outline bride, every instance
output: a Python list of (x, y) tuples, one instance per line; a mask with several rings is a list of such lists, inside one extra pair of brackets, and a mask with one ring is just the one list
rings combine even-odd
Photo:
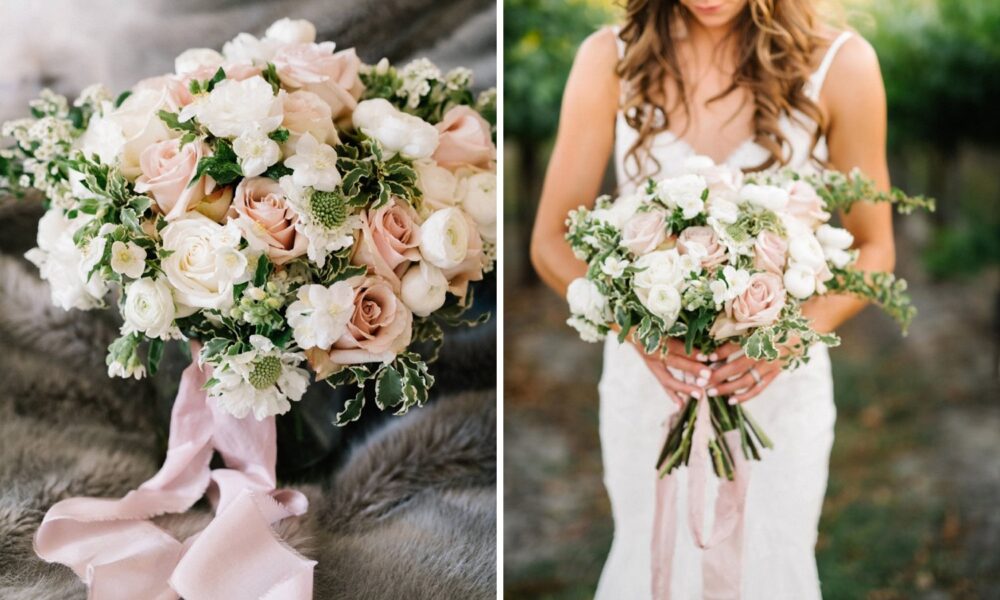
[[(532, 261), (545, 282), (560, 293), (586, 270), (564, 240), (566, 213), (597, 194), (612, 150), (620, 193), (628, 193), (647, 176), (675, 174), (686, 158), (698, 154), (748, 171), (786, 165), (800, 170), (821, 164), (845, 172), (857, 167), (886, 190), (889, 184), (885, 153), (886, 115), (884, 89), (875, 52), (866, 41), (850, 31), (839, 32), (822, 23), (812, 0), (628, 0), (624, 25), (594, 32), (580, 48), (565, 90), (558, 135), (546, 176), (532, 242)], [(751, 361), (732, 344), (709, 356), (684, 354), (683, 344), (669, 344), (665, 353), (646, 354), (637, 346), (607, 339), (600, 388), (600, 428), (606, 485), (615, 523), (614, 541), (596, 592), (600, 600), (651, 598), (651, 547), (656, 474), (654, 464), (661, 445), (663, 423), (689, 399), (716, 395), (731, 396), (748, 405), (776, 446), (752, 467), (742, 533), (741, 599), (804, 600), (821, 597), (814, 553), (835, 419), (830, 361), (824, 346), (811, 349), (809, 364), (793, 372), (782, 371), (778, 362)], [(700, 551), (686, 525), (686, 468), (678, 471), (680, 527), (671, 570), (671, 598), (711, 598), (717, 572), (709, 563), (712, 550)], [(890, 206), (863, 204), (839, 218), (854, 236), (861, 270), (892, 270), (894, 257)], [(863, 302), (844, 295), (811, 300), (803, 309), (818, 331), (831, 331), (864, 307)], [(705, 503), (711, 508), (715, 492), (710, 490)]]

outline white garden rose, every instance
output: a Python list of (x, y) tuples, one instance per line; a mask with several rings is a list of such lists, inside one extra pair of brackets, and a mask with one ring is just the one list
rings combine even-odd
[(298, 289), (297, 300), (287, 308), (287, 322), (293, 329), (294, 338), (299, 347), (304, 349), (317, 348), (328, 350), (347, 330), (347, 325), (351, 318), (354, 310), (355, 288), (347, 281), (339, 281), (328, 287), (320, 285), (305, 285)]
[(656, 194), (667, 206), (681, 208), (684, 219), (691, 219), (702, 213), (704, 209), (704, 202), (701, 197), (707, 188), (707, 182), (703, 177), (693, 174), (687, 174), (662, 180), (656, 183)]
[(37, 247), (27, 252), (24, 256), (39, 268), (41, 278), (48, 282), (53, 303), (67, 311), (73, 308), (85, 310), (101, 306), (103, 297), (107, 291), (106, 283), (97, 275), (88, 278), (82, 267), (82, 253), (73, 240), (73, 234), (92, 218), (88, 216), (80, 216), (75, 219), (68, 219), (60, 208), (52, 208), (45, 213), (39, 222), (37, 236)]
[(265, 35), (267, 38), (285, 44), (314, 43), (316, 38), (316, 28), (312, 23), (306, 20), (302, 19), (293, 20), (288, 18), (282, 18), (274, 23), (266, 30)]
[(174, 288), (176, 301), (181, 305), (192, 308), (227, 309), (233, 303), (232, 291), (235, 284), (245, 281), (249, 278), (248, 263), (246, 256), (239, 252), (240, 230), (234, 221), (224, 226), (197, 212), (193, 212), (168, 224), (161, 232), (163, 248), (172, 253), (160, 263), (170, 284)]
[(458, 195), (461, 200), (462, 207), (474, 220), (484, 241), (495, 243), (497, 238), (496, 234), (497, 216), (496, 174), (488, 171), (475, 173), (462, 179), (459, 184)]
[(813, 271), (805, 267), (793, 265), (785, 271), (783, 278), (784, 287), (791, 295), (799, 299), (805, 299), (811, 296), (816, 290), (816, 277)]
[(425, 317), (442, 307), (445, 301), (448, 288), (448, 279), (440, 269), (425, 261), (421, 261), (409, 268), (402, 278), (400, 296), (404, 304), (417, 316)]
[(241, 81), (227, 79), (219, 82), (207, 96), (200, 97), (194, 102), (183, 108), (180, 114), (180, 121), (186, 121), (194, 117), (216, 137), (235, 138), (245, 133), (256, 130), (268, 133), (279, 127), (283, 119), (281, 101), (275, 96), (271, 85), (258, 75)]
[(628, 194), (618, 197), (610, 207), (606, 208), (598, 208), (592, 211), (592, 217), (601, 222), (612, 226), (619, 230), (623, 228), (626, 222), (638, 212), (639, 208), (645, 204), (645, 199), (638, 194)]
[(648, 289), (636, 290), (640, 300), (649, 311), (662, 319), (669, 325), (675, 321), (681, 309), (681, 297), (677, 288), (671, 285), (656, 285)]
[(240, 33), (232, 40), (223, 45), (223, 54), (229, 62), (245, 64), (264, 64), (272, 59), (279, 44), (276, 40), (266, 38), (260, 39), (248, 33)]
[(687, 273), (681, 267), (681, 258), (679, 252), (675, 249), (669, 249), (651, 252), (640, 257), (633, 264), (638, 271), (634, 276), (633, 283), (635, 287), (648, 290), (656, 286), (665, 285), (677, 287)]
[(787, 191), (779, 187), (767, 185), (750, 184), (746, 184), (739, 190), (739, 198), (741, 202), (746, 202), (758, 207), (776, 212), (782, 210), (787, 206), (789, 198)]
[(388, 158), (398, 154), (408, 159), (414, 160), (428, 158), (433, 154), (438, 144), (438, 131), (434, 126), (413, 115), (401, 112), (385, 99), (377, 98), (360, 102), (355, 109), (353, 115), (353, 124), (359, 130), (379, 142)]
[(124, 320), (123, 333), (140, 332), (151, 338), (171, 339), (178, 333), (174, 325), (176, 310), (170, 287), (161, 279), (147, 278), (137, 279), (125, 288), (125, 298), (122, 308), (122, 312)]
[(456, 208), (447, 208), (433, 213), (420, 227), (420, 252), (424, 260), (441, 269), (450, 269), (456, 267), (464, 261), (468, 248), (468, 242), (470, 234), (468, 222), (460, 209)]
[(458, 178), (449, 170), (439, 166), (432, 159), (422, 159), (414, 162), (414, 168), (417, 173), (417, 186), (421, 192), (425, 203), (429, 204), (431, 208), (438, 209), (455, 205), (458, 200)]
[(96, 153), (106, 164), (119, 165), (125, 177), (133, 180), (141, 174), (140, 157), (143, 151), (152, 144), (180, 136), (180, 132), (170, 131), (159, 117), (158, 112), (168, 108), (166, 89), (156, 90), (147, 88), (136, 90), (124, 100), (121, 106), (104, 116), (91, 119), (87, 130), (79, 141), (80, 148), (87, 154)]
[(607, 321), (609, 316), (609, 310), (607, 298), (603, 295), (594, 282), (582, 277), (574, 280), (569, 284), (567, 291), (567, 300), (572, 314), (580, 316), (595, 324), (601, 324)]
[(175, 58), (175, 72), (179, 75), (183, 75), (193, 73), (200, 70), (208, 70), (215, 71), (223, 65), (225, 61), (225, 57), (216, 50), (207, 48), (193, 48), (185, 51)]

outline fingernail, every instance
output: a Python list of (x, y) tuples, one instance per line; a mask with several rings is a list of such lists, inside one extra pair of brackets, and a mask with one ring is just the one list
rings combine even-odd
[(694, 384), (695, 380), (694, 376), (691, 375), (687, 373), (685, 373), (684, 378), (685, 383), (689, 384)]
[(708, 382), (708, 378), (700, 378), (696, 381), (696, 385), (700, 387), (704, 387)]
[(698, 353), (696, 356), (696, 359), (700, 361), (703, 361), (707, 359), (708, 357), (702, 353)]
[(717, 353), (712, 353), (709, 357), (710, 360), (715, 361), (719, 358)]
[(718, 390), (715, 388), (709, 388), (707, 392), (709, 397), (714, 397), (718, 396)]
[(728, 400), (729, 405), (733, 406), (737, 404), (737, 399), (734, 397), (733, 397)]
[(706, 368), (707, 369), (701, 369), (700, 373), (699, 371), (699, 376), (704, 379), (706, 379), (711, 376), (711, 372), (710, 370)]
[(694, 399), (700, 399), (701, 396), (700, 391), (696, 390), (690, 393), (691, 397)]

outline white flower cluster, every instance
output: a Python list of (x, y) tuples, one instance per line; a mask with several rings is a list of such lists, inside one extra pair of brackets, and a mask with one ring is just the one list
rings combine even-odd
[[(27, 254), (50, 285), (53, 302), (68, 310), (100, 307), (110, 289), (120, 290), (121, 336), (109, 350), (108, 369), (113, 376), (142, 377), (148, 369), (139, 356), (140, 344), (148, 344), (149, 372), (164, 341), (194, 336), (205, 343), (200, 358), (214, 370), (207, 393), (232, 415), (262, 418), (287, 411), (309, 385), (306, 360), (321, 379), (350, 365), (369, 365), (373, 377), (410, 349), (415, 337), (414, 319), (431, 318), (449, 301), (462, 306), (473, 283), (492, 267), (496, 241), (496, 154), (491, 125), (472, 106), (448, 106), (432, 123), (405, 111), (419, 103), (442, 73), (424, 58), (401, 69), (399, 87), (366, 99), (364, 75), (378, 70), (363, 66), (353, 50), (315, 41), (316, 28), (308, 21), (281, 19), (260, 38), (242, 33), (218, 51), (198, 47), (176, 57), (175, 72), (141, 81), (114, 101), (105, 87), (89, 86), (71, 106), (66, 99), (47, 92), (32, 105), (34, 118), (9, 122), (2, 130), (16, 141), (27, 183), (44, 191), (54, 202), (39, 224), (37, 247)], [(470, 71), (458, 68), (445, 77), (450, 90), (464, 90), (470, 83)]]

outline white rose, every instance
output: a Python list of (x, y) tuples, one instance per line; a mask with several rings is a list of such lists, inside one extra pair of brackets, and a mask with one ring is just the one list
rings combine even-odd
[(783, 279), (784, 286), (791, 295), (799, 299), (805, 299), (811, 296), (816, 289), (816, 277), (813, 271), (807, 268), (793, 264), (784, 274)]
[(824, 249), (846, 250), (851, 247), (854, 241), (853, 235), (848, 230), (824, 224), (819, 227), (815, 233), (815, 237)]
[(249, 64), (260, 64), (271, 61), (279, 44), (275, 40), (269, 39), (259, 39), (249, 33), (240, 33), (232, 40), (223, 45), (223, 53), (226, 59), (231, 62)]
[(447, 270), (456, 267), (464, 261), (467, 253), (469, 236), (468, 223), (460, 209), (454, 208), (448, 208), (434, 212), (421, 226), (420, 245), (420, 252), (423, 258), (438, 268)]
[(172, 253), (162, 261), (161, 266), (175, 292), (176, 301), (185, 307), (198, 308), (225, 309), (231, 307), (233, 286), (248, 279), (247, 258), (237, 250), (240, 239), (238, 227), (234, 221), (225, 227), (198, 212), (192, 212), (170, 223), (161, 231), (162, 247)]
[(608, 304), (607, 299), (593, 282), (582, 277), (571, 282), (567, 290), (567, 300), (572, 314), (581, 316), (595, 324), (604, 324), (608, 319)]
[(438, 145), (438, 132), (436, 128), (418, 117), (401, 112), (385, 99), (378, 98), (364, 101), (358, 104), (353, 114), (353, 125), (360, 130), (380, 143), (388, 159), (398, 153), (405, 158), (413, 160), (431, 157)]
[(188, 74), (203, 69), (215, 71), (222, 66), (225, 61), (223, 55), (213, 49), (203, 48), (193, 48), (185, 51), (175, 58), (175, 72), (180, 75)]
[(294, 20), (287, 18), (282, 18), (271, 25), (265, 32), (265, 36), (269, 39), (286, 44), (313, 43), (316, 38), (316, 28), (311, 22), (302, 19)]
[(789, 197), (787, 191), (779, 187), (767, 185), (747, 184), (739, 190), (739, 197), (740, 201), (749, 203), (755, 206), (776, 212), (782, 210), (787, 206)]
[(125, 299), (122, 310), (124, 321), (123, 333), (141, 332), (151, 338), (170, 339), (173, 334), (176, 311), (170, 287), (161, 279), (141, 278), (128, 285), (125, 290)]
[(446, 206), (453, 206), (457, 201), (457, 195), (458, 181), (455, 175), (449, 170), (439, 166), (432, 160), (427, 159), (414, 161), (414, 167), (417, 173), (417, 186), (421, 191), (425, 202), (429, 202), (433, 208), (442, 208)]
[(634, 287), (648, 290), (660, 285), (678, 286), (685, 274), (681, 267), (680, 255), (676, 249), (655, 251), (642, 256), (635, 261), (634, 265), (638, 271), (633, 280)]
[(739, 214), (739, 208), (737, 204), (728, 200), (717, 197), (710, 197), (707, 204), (707, 212), (709, 216), (714, 218), (721, 223), (730, 224), (737, 222)]
[(656, 183), (656, 194), (668, 207), (679, 207), (682, 211), (685, 219), (691, 219), (699, 215), (704, 209), (703, 194), (707, 188), (706, 180), (702, 176), (693, 174), (687, 174), (677, 177), (664, 179)]
[(458, 193), (463, 208), (477, 224), (480, 234), (485, 241), (492, 243), (496, 242), (497, 207), (496, 184), (496, 174), (491, 172), (477, 172), (461, 180)]
[(638, 296), (643, 305), (655, 315), (661, 318), (669, 325), (675, 321), (681, 309), (681, 297), (676, 287), (669, 285), (656, 285), (646, 290), (639, 290)]
[(73, 240), (73, 234), (91, 219), (89, 216), (81, 216), (75, 219), (68, 219), (60, 208), (52, 208), (45, 213), (38, 223), (37, 240), (38, 246), (25, 254), (26, 258), (38, 267), (42, 278), (49, 283), (52, 302), (67, 311), (73, 308), (85, 310), (100, 306), (107, 291), (105, 282), (96, 275), (88, 279), (82, 268), (82, 253)]
[(203, 96), (181, 110), (180, 119), (184, 121), (194, 117), (216, 137), (235, 138), (247, 132), (258, 129), (266, 134), (279, 127), (283, 119), (281, 101), (275, 96), (270, 84), (258, 75), (241, 81), (227, 80), (220, 81), (207, 96)]
[(444, 304), (448, 287), (448, 279), (441, 270), (425, 261), (421, 261), (408, 269), (401, 281), (401, 291), (400, 296), (404, 304), (417, 316), (425, 317), (437, 310)]
[(606, 208), (597, 208), (592, 211), (592, 217), (600, 222), (608, 224), (617, 229), (621, 230), (627, 221), (638, 212), (638, 210), (645, 202), (643, 197), (637, 194), (629, 194), (618, 197), (610, 207)]
[(97, 153), (103, 162), (110, 165), (118, 164), (126, 177), (133, 180), (141, 174), (139, 158), (142, 152), (152, 144), (179, 136), (180, 134), (167, 128), (160, 118), (157, 112), (168, 108), (166, 88), (161, 90), (145, 89), (136, 90), (125, 99), (121, 106), (102, 118), (92, 119), (80, 141), (80, 147), (86, 154)]
[(347, 332), (347, 326), (353, 314), (356, 291), (348, 281), (339, 281), (328, 287), (320, 285), (305, 285), (298, 289), (296, 301), (289, 305), (286, 313), (288, 323), (293, 329), (294, 338), (299, 347), (304, 349), (317, 348), (327, 350)]

